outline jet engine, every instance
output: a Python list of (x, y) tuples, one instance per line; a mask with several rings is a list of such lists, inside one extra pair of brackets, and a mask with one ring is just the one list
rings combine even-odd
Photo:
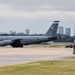
[(10, 40), (3, 40), (5, 41), (0, 41), (0, 46), (6, 46), (11, 44), (13, 42)]

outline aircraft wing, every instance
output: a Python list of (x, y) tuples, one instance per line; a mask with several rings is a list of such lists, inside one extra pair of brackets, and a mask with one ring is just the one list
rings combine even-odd
[(17, 45), (21, 45), (21, 44), (20, 40), (22, 39), (14, 39), (10, 40), (11, 39), (7, 40), (0, 41), (0, 46), (4, 46), (11, 45), (11, 46), (15, 45), (19, 46)]

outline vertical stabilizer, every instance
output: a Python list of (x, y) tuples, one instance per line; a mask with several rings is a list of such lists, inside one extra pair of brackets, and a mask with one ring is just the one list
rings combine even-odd
[(45, 34), (44, 36), (54, 36), (58, 33), (57, 32), (59, 21), (54, 21), (50, 28), (48, 30)]

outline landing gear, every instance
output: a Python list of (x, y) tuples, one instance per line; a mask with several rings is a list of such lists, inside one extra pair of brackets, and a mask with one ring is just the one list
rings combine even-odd
[(16, 42), (15, 42), (10, 45), (14, 48), (23, 48), (23, 46), (20, 42), (20, 41)]

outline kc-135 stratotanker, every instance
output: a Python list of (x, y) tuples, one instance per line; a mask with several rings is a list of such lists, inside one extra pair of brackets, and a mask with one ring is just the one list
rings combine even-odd
[(35, 44), (39, 44), (43, 42), (46, 42), (55, 40), (59, 38), (59, 36), (57, 36), (57, 31), (59, 23), (59, 21), (54, 21), (51, 26), (45, 34), (41, 36), (0, 36), (0, 46), (5, 46), (9, 45), (13, 47), (23, 47), (24, 45)]

